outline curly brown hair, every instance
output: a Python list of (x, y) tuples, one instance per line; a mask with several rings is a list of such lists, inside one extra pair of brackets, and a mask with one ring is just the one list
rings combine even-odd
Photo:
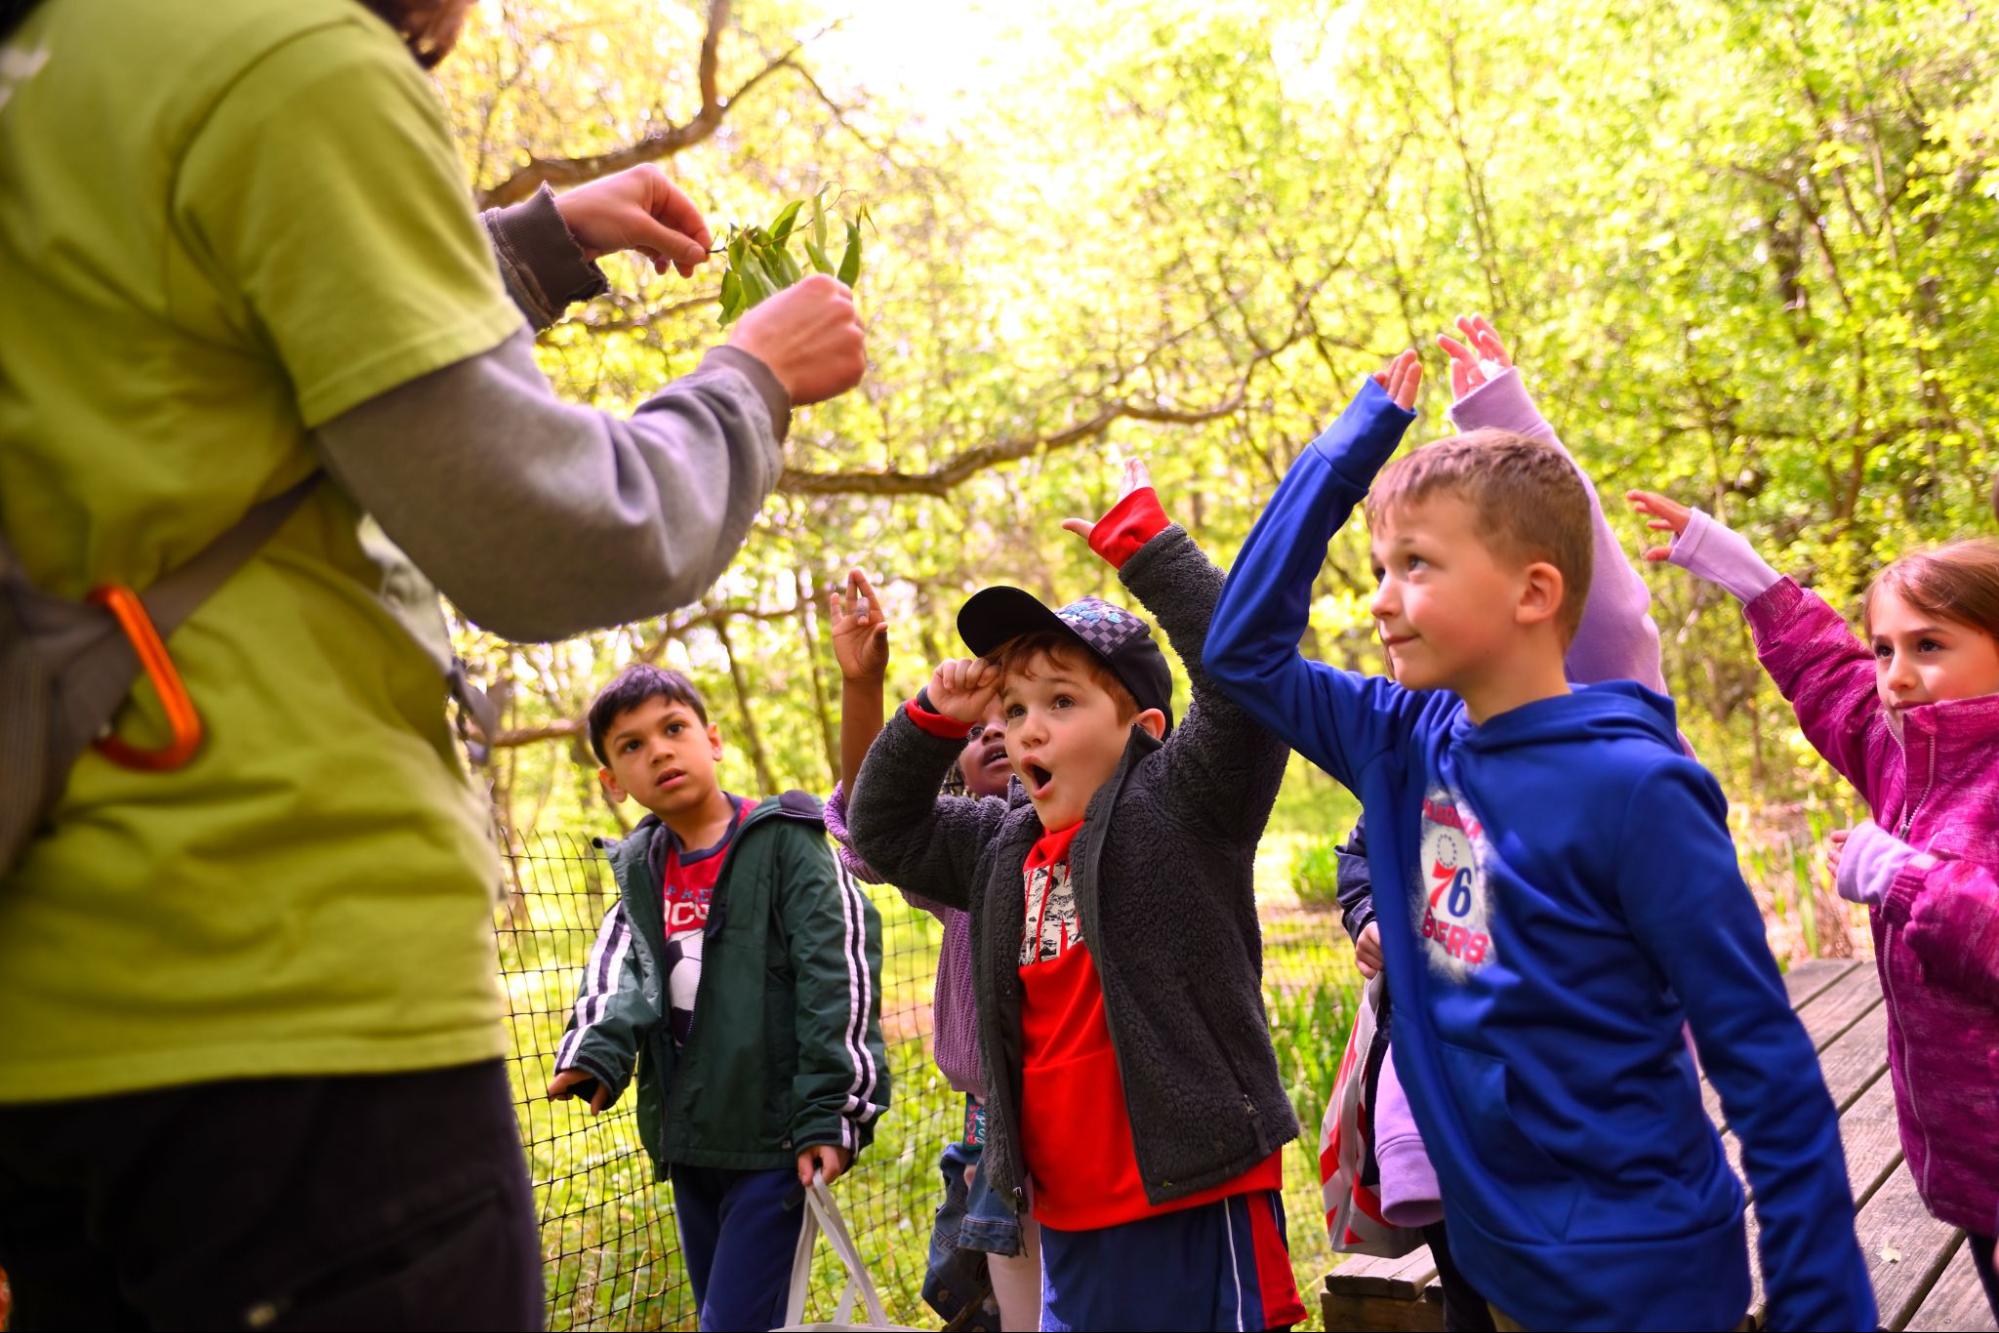
[(476, 0), (358, 0), (396, 30), (420, 65), (431, 70), (448, 54), (457, 41), (467, 13)]

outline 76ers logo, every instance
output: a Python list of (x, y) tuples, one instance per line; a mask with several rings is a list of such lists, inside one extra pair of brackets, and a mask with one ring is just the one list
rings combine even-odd
[(1412, 903), (1421, 941), (1434, 966), (1459, 980), (1491, 958), (1494, 949), (1487, 921), (1487, 883), (1476, 850), (1481, 830), (1476, 820), (1462, 814), (1447, 790), (1433, 787), (1424, 800), (1417, 892)]

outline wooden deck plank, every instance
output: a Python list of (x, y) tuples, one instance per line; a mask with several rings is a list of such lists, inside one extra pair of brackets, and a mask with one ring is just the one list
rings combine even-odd
[(1387, 1259), (1368, 1256), (1354, 1256), (1326, 1275), (1325, 1289), (1356, 1297), (1385, 1297), (1407, 1300), (1415, 1300), (1438, 1271), (1425, 1245), (1399, 1259)]
[(1845, 972), (1828, 987), (1799, 1006), (1796, 1011), (1815, 1047), (1823, 1050), (1862, 1016), (1881, 1003), (1881, 989), (1874, 967), (1856, 965)]
[(1328, 1290), (1321, 1297), (1321, 1309), (1324, 1327), (1329, 1330), (1386, 1330), (1390, 1333), (1442, 1333), (1444, 1327), (1441, 1304), (1421, 1299), (1398, 1299), (1382, 1297), (1356, 1297)]
[(1856, 1233), (1873, 1282), (1881, 1320), (1890, 1329), (1905, 1328), (1935, 1284), (1958, 1245), (1959, 1231), (1933, 1217), (1922, 1203), (1907, 1167), (1899, 1167), (1860, 1210), (1856, 1220)]
[(1820, 1053), (1820, 1070), (1835, 1106), (1842, 1112), (1856, 1101), (1886, 1068), (1888, 1016), (1884, 1005), (1878, 1005), (1867, 1012)]
[(1990, 1308), (1972, 1262), (1969, 1244), (1959, 1245), (1942, 1274), (1906, 1325), (1888, 1325), (1892, 1328), (1915, 1330), (1971, 1330), (1977, 1333), (1999, 1333)]
[(1881, 1074), (1841, 1116), (1841, 1139), (1856, 1210), (1864, 1206), (1901, 1165), (1902, 1156), (1892, 1084), (1885, 1070), (1885, 1060)]
[(1858, 959), (1808, 959), (1793, 965), (1783, 976), (1784, 985), (1792, 1008), (1796, 1010), (1831, 985), (1853, 967), (1861, 965)]

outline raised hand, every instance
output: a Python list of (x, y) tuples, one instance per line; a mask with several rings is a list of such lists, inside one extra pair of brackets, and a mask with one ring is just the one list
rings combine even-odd
[(1459, 399), (1513, 365), (1509, 354), (1490, 323), (1482, 315), (1460, 316), (1456, 323), (1464, 341), (1445, 335), (1438, 335), (1437, 345), (1449, 355), (1454, 399)]
[(980, 658), (947, 660), (936, 668), (926, 690), (931, 708), (937, 713), (967, 726), (984, 720), (999, 685), (999, 670), (993, 663)]
[[(1626, 493), (1626, 497), (1634, 510), (1648, 517), (1647, 527), (1652, 530), (1670, 532), (1676, 538), (1686, 530), (1692, 512), (1689, 507), (1670, 498), (1656, 493), (1635, 490)], [(1643, 557), (1650, 562), (1663, 562), (1670, 558), (1673, 547), (1669, 545), (1648, 548)]]
[[(1119, 503), (1135, 491), (1152, 486), (1148, 465), (1142, 459), (1132, 458), (1125, 461), (1122, 466), (1118, 499)], [(1069, 518), (1062, 521), (1063, 529), (1090, 541), (1096, 524), (1089, 520), (1077, 518)]]
[(1405, 410), (1413, 410), (1422, 376), (1422, 368), (1416, 352), (1412, 349), (1399, 354), (1384, 370), (1375, 374), (1372, 378), (1387, 391), (1392, 400)]
[(844, 588), (830, 591), (827, 596), (828, 619), (835, 656), (844, 679), (851, 681), (880, 682), (885, 676), (889, 655), (888, 632), (886, 618), (876, 594), (865, 574), (858, 568), (849, 572)]
[(712, 239), (702, 214), (689, 197), (670, 181), (658, 165), (643, 164), (578, 187), (556, 197), (555, 206), (588, 260), (628, 249), (646, 256), (662, 275), (670, 265), (685, 277), (707, 258)]

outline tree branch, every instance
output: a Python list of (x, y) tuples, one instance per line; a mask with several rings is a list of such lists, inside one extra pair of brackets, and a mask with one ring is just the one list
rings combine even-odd
[[(1024, 435), (969, 449), (922, 473), (895, 470), (819, 472), (786, 467), (776, 489), (793, 494), (929, 495), (943, 498), (962, 482), (981, 471), (1037, 453), (1070, 448), (1100, 436), (1120, 419), (1161, 424), (1196, 425), (1228, 417), (1246, 408), (1249, 388), (1258, 368), (1308, 336), (1310, 305), (1332, 276), (1331, 272), (1301, 293), (1293, 305), (1291, 326), (1278, 342), (1262, 346), (1245, 364), (1235, 389), (1223, 401), (1206, 408), (1180, 409), (1125, 399), (1102, 406), (1091, 416), (1054, 432)], [(1120, 384), (1176, 338), (1147, 353), (1136, 365), (1111, 376), (1111, 385)], [(1206, 324), (1216, 318), (1218, 310), (1201, 321)]]
[(1222, 418), (1241, 410), (1246, 403), (1246, 383), (1221, 403), (1206, 409), (1179, 410), (1125, 401), (1105, 407), (1087, 419), (1051, 433), (1020, 436), (965, 451), (927, 472), (879, 471), (850, 471), (822, 473), (786, 467), (777, 488), (793, 494), (850, 494), (883, 495), (920, 494), (944, 497), (961, 482), (986, 469), (1038, 453), (1073, 447), (1099, 436), (1117, 421), (1126, 419), (1171, 424), (1197, 424)]
[(717, 70), (720, 36), (728, 21), (733, 0), (712, 0), (696, 73), (702, 103), (693, 117), (681, 124), (668, 126), (606, 153), (570, 158), (540, 158), (530, 154), (527, 164), (497, 184), (479, 192), (480, 207), (485, 210), (525, 200), (545, 184), (555, 187), (577, 185), (643, 163), (670, 157), (711, 137), (732, 107), (765, 79), (781, 68), (801, 69), (794, 60), (804, 43), (797, 44), (753, 74), (724, 99), (718, 91)]
[(582, 733), (584, 725), (582, 719), (568, 718), (533, 727), (502, 729), (499, 736), (490, 743), (491, 749), (503, 749), (514, 748), (553, 739), (570, 739)]

